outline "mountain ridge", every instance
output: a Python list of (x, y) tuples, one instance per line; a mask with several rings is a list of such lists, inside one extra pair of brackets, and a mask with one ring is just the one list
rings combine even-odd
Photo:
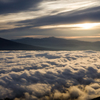
[(80, 41), (78, 40), (68, 39), (58, 38), (52, 37), (48, 37), (50, 38), (39, 38), (41, 39), (37, 38), (24, 38), (12, 40), (13, 41), (20, 43), (28, 44), (42, 47), (49, 48), (57, 50), (100, 50), (100, 42), (99, 41), (95, 42)]
[(35, 46), (24, 44), (15, 42), (10, 40), (4, 39), (0, 37), (0, 50), (48, 50), (46, 48)]

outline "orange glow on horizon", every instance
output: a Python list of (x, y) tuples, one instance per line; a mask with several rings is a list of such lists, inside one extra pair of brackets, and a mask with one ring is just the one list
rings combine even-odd
[(93, 29), (95, 27), (100, 26), (100, 23), (84, 23), (80, 24), (68, 24), (54, 25), (50, 25), (35, 27), (38, 28), (43, 29), (47, 29), (60, 28), (73, 28), (71, 29), (75, 28), (73, 29), (77, 28), (86, 30), (87, 29)]

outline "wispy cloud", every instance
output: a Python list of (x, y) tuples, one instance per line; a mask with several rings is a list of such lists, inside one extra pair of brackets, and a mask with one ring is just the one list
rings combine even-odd
[[(100, 20), (100, 13), (99, 15), (100, 11), (100, 7), (93, 7), (95, 8), (91, 8), (82, 10), (78, 10), (67, 12), (62, 13), (55, 15), (45, 16), (38, 18), (28, 20), (22, 21), (17, 22), (19, 23), (15, 23), (20, 26), (20, 25), (24, 25), (27, 26), (27, 25), (31, 27), (41, 26), (48, 25), (55, 25), (60, 24), (58, 25), (65, 24), (72, 24), (76, 23), (89, 22), (99, 22)], [(13, 25), (13, 22), (12, 23)]]
[[(22, 29), (24, 34), (25, 29), (30, 31), (31, 32), (35, 31), (34, 27), (35, 28), (38, 27), (51, 26), (55, 26), (59, 25), (60, 26), (66, 24), (81, 24), (86, 22), (89, 23), (99, 23), (100, 21), (100, 1), (96, 0), (83, 0), (85, 1), (75, 0), (70, 1), (68, 0), (63, 0), (63, 3), (62, 0), (36, 0), (38, 1), (30, 0), (31, 1), (23, 0), (17, 0), (13, 1), (9, 0), (1, 0), (0, 3), (0, 25), (1, 23), (0, 33), (4, 33), (8, 31), (9, 32), (16, 30), (20, 32)], [(38, 30), (40, 31), (39, 27)], [(70, 29), (71, 28), (67, 29), (70, 30)], [(46, 30), (45, 33), (46, 35)], [(33, 34), (35, 34), (34, 32)]]

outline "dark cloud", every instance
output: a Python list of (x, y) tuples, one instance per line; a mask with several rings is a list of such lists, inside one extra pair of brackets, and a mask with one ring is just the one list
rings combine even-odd
[(33, 26), (24, 26), (26, 27), (21, 27), (17, 28), (9, 29), (0, 30), (0, 33), (5, 33), (3, 32), (7, 33), (6, 32), (18, 31), (19, 29), (19, 31), (28, 29), (32, 27)]
[[(16, 30), (22, 30), (29, 29), (33, 27), (35, 27), (47, 25), (52, 25), (67, 24), (73, 24), (78, 23), (85, 22), (89, 21), (87, 22), (100, 22), (100, 6), (92, 8), (90, 8), (82, 10), (75, 10), (68, 12), (60, 13), (56, 15), (46, 16), (40, 17), (35, 19), (27, 20), (16, 22), (11, 22), (7, 24), (16, 24), (19, 28), (10, 29), (9, 31)], [(1, 30), (0, 33), (6, 32), (9, 30)], [(25, 27), (20, 27), (20, 26), (21, 25), (25, 25)]]
[(66, 12), (55, 15), (42, 17), (35, 19), (22, 21), (18, 23), (22, 23), (28, 25), (26, 24), (30, 25), (33, 25), (33, 27), (38, 26), (48, 25), (57, 24), (65, 24), (69, 23), (67, 24), (73, 23), (77, 23), (85, 21), (90, 21), (95, 22), (96, 20), (96, 22), (100, 21), (100, 6), (98, 7), (96, 7), (83, 10), (78, 10), (74, 11), (76, 10), (70, 12)]
[(0, 0), (0, 14), (13, 13), (19, 12), (25, 10), (26, 10), (33, 6), (34, 8), (35, 9), (36, 9), (36, 5), (43, 0), (13, 0), (15, 1), (8, 0), (8, 2), (4, 2), (3, 0), (2, 1)]

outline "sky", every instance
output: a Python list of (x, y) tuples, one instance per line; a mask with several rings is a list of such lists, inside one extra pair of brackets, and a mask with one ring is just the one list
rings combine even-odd
[(53, 37), (69, 39), (75, 39), (85, 41), (100, 41), (100, 0), (0, 0), (0, 37), (8, 39), (15, 39), (28, 37), (35, 38)]

